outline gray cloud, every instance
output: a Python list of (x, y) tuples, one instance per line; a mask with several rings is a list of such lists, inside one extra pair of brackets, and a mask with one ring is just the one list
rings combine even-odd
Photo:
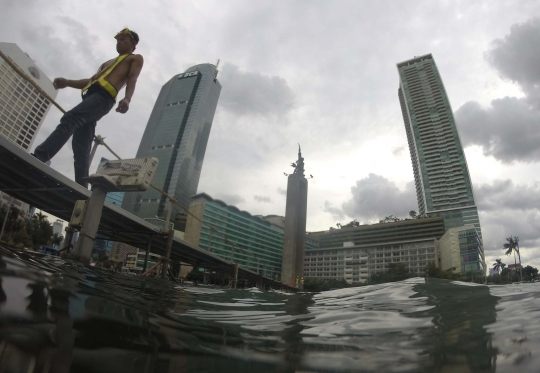
[(295, 100), (294, 93), (288, 85), (285, 79), (278, 76), (269, 76), (261, 74), (257, 72), (249, 72), (242, 70), (237, 66), (231, 63), (227, 63), (220, 74), (219, 78), (224, 88), (220, 98), (220, 104), (223, 108), (232, 112), (238, 115), (259, 115), (264, 117), (271, 116), (282, 116), (286, 114), (295, 106)]
[(331, 214), (333, 219), (339, 221), (341, 221), (345, 216), (344, 212), (340, 209), (333, 206), (330, 202), (326, 201), (324, 202), (323, 211), (324, 211)]
[(402, 154), (405, 149), (405, 146), (401, 146), (399, 147), (394, 147), (392, 150), (392, 154), (396, 156), (398, 156)]
[(266, 196), (255, 195), (253, 196), (255, 201), (264, 203), (268, 203), (272, 202), (270, 197)]
[(515, 185), (510, 179), (505, 180), (497, 180), (490, 184), (484, 184), (475, 188), (475, 192), (476, 202), (479, 208), (483, 211), (499, 211), (505, 209), (515, 210), (516, 213), (525, 211), (536, 210), (540, 207), (540, 185), (536, 183), (530, 186), (524, 185)]
[(486, 108), (481, 107), (477, 102), (468, 102), (459, 108), (455, 113), (456, 120), (464, 146), (473, 145), (481, 145), (484, 155), (491, 156), (504, 163), (510, 163), (515, 161), (532, 162), (540, 160), (540, 111), (531, 109), (526, 100), (507, 97), (502, 99), (493, 100), (490, 107)]
[(343, 204), (343, 211), (349, 216), (353, 218), (367, 220), (379, 220), (389, 215), (406, 217), (411, 209), (415, 209), (417, 205), (415, 190), (413, 182), (408, 183), (404, 191), (401, 191), (393, 182), (382, 176), (371, 173), (368, 177), (357, 181), (355, 186), (351, 187), (352, 198)]
[(490, 184), (485, 184), (475, 187), (475, 196), (480, 214), (480, 220), (484, 241), (484, 246), (489, 265), (495, 258), (502, 258), (505, 263), (513, 263), (513, 258), (504, 257), (503, 245), (507, 236), (520, 236), (520, 248), (522, 256), (522, 261), (524, 265), (538, 263), (540, 258), (540, 217), (540, 184), (536, 183), (529, 185), (516, 185), (510, 179), (505, 180), (496, 180)]
[(465, 103), (454, 114), (459, 127), (464, 145), (481, 145), (484, 155), (491, 156), (504, 163), (510, 163), (515, 161), (530, 162), (536, 162), (540, 160), (540, 113), (540, 68), (540, 52), (540, 19), (534, 19), (525, 23), (515, 24), (511, 27), (510, 33), (503, 38), (493, 41), (491, 49), (485, 53), (485, 58), (499, 73), (501, 77), (511, 80), (519, 84), (527, 98), (515, 98), (509, 97), (493, 100), (488, 108), (481, 107), (479, 103), (472, 101)]
[[(522, 258), (522, 262), (526, 265), (534, 261), (538, 263), (538, 258), (540, 243), (540, 214), (539, 210), (524, 212), (506, 209), (502, 209), (487, 213), (480, 216), (486, 256), (493, 258), (505, 258), (504, 253), (503, 244), (506, 243), (506, 237), (513, 236), (518, 236), (520, 239), (520, 250)], [(504, 262), (508, 263), (513, 263), (513, 259), (507, 258)]]
[(509, 79), (519, 84), (528, 96), (530, 101), (537, 107), (540, 107), (538, 100), (540, 97), (540, 71), (539, 67), (540, 61), (540, 18), (535, 18), (526, 22), (515, 24), (510, 28), (510, 33), (502, 39), (497, 39), (492, 42), (492, 49), (485, 53), (485, 58), (489, 61), (491, 65), (497, 69), (501, 77)]
[(277, 192), (281, 195), (286, 195), (287, 191), (286, 190), (281, 188), (277, 188)]
[(216, 194), (213, 198), (220, 200), (224, 202), (229, 205), (236, 205), (245, 202), (245, 198), (240, 195), (234, 194)]

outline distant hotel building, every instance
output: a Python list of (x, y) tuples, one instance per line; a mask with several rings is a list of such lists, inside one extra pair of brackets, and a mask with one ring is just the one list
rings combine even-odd
[(419, 210), (420, 214), (443, 217), (446, 230), (467, 224), (473, 224), (480, 238), (482, 237), (478, 213), (473, 194), (473, 190), (467, 164), (450, 105), (443, 83), (432, 55), (428, 54), (405, 61), (397, 64), (400, 81), (398, 92), (413, 166)]
[[(201, 64), (192, 67), (170, 79), (162, 88), (152, 111), (137, 153), (137, 157), (155, 157), (159, 159), (159, 165), (153, 180), (154, 184), (174, 197), (185, 206), (189, 206), (191, 196), (196, 194), (205, 153), (222, 85), (216, 79), (216, 66), (209, 64)], [(167, 211), (166, 198), (152, 188), (144, 192), (127, 194), (123, 204), (124, 208), (142, 218), (165, 218)], [(173, 204), (171, 216), (175, 217), (177, 213), (184, 211)]]
[(390, 263), (400, 262), (406, 264), (412, 274), (419, 276), (424, 275), (426, 265), (432, 263), (438, 266), (438, 250), (437, 241), (445, 232), (443, 219), (439, 217), (406, 220), (397, 222), (366, 225), (352, 228), (334, 229), (329, 231), (309, 233), (308, 238), (318, 241), (318, 248), (306, 247), (304, 277), (314, 277), (326, 279), (344, 279), (350, 283), (366, 282), (373, 273), (386, 271)]
[[(242, 252), (237, 248), (211, 229), (208, 225), (202, 224), (192, 216), (188, 215), (185, 234), (185, 240), (227, 260), (238, 262), (241, 267), (260, 273), (272, 278), (279, 279), (282, 263), (284, 235), (284, 218), (276, 215), (265, 216), (254, 216), (233, 206), (227, 205), (224, 201), (216, 200), (203, 192), (192, 197), (189, 212), (201, 220), (214, 226), (220, 232), (226, 236), (228, 240), (235, 243), (242, 248)], [(313, 249), (317, 247), (317, 241), (306, 238), (306, 247)]]
[[(50, 107), (51, 103), (29, 83), (22, 78), (0, 57), (0, 134), (29, 153), (29, 151)], [(53, 98), (57, 97), (57, 92), (54, 88), (51, 81), (37, 66), (28, 55), (21, 50), (16, 44), (0, 42), (0, 50), (31, 78), (48, 94)], [(13, 205), (21, 211), (28, 212), (28, 205), (18, 200), (13, 200)], [(11, 197), (4, 193), (0, 192), (0, 205), (11, 204)]]

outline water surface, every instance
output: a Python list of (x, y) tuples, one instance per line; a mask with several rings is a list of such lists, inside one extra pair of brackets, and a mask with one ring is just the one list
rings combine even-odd
[(540, 345), (540, 284), (488, 286), (434, 279), (416, 278), (400, 282), (337, 290), (313, 294), (291, 294), (255, 289), (231, 289), (207, 286), (189, 286), (158, 279), (129, 276), (81, 265), (55, 257), (0, 248), (0, 372), (271, 372), (535, 372), (540, 370), (538, 349)]

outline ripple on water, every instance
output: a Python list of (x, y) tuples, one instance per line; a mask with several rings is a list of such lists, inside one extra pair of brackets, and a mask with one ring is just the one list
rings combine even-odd
[(176, 367), (174, 372), (358, 372), (419, 372), (534, 371), (539, 365), (537, 351), (540, 344), (540, 293), (538, 284), (525, 284), (518, 286), (471, 286), (465, 283), (416, 278), (400, 282), (343, 289), (319, 293), (292, 294), (253, 288), (235, 290), (213, 286), (189, 286), (156, 279), (122, 275), (39, 254), (0, 249), (0, 342), (0, 346), (10, 346), (10, 353), (1, 356), (26, 357), (17, 361), (31, 361), (32, 351), (53, 352), (59, 349), (58, 340), (73, 349), (72, 371), (116, 372), (162, 372), (157, 367)]

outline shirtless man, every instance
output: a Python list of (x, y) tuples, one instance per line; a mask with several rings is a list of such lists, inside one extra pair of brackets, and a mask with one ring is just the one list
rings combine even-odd
[(116, 48), (119, 56), (106, 62), (100, 66), (97, 73), (89, 79), (75, 80), (70, 80), (63, 78), (55, 78), (53, 84), (56, 89), (70, 88), (81, 89), (83, 101), (78, 105), (69, 111), (61, 118), (60, 123), (47, 139), (34, 150), (34, 156), (43, 162), (49, 161), (63, 146), (73, 134), (72, 146), (74, 155), (75, 181), (86, 188), (88, 184), (84, 179), (89, 173), (90, 152), (97, 122), (112, 109), (119, 91), (126, 85), (125, 97), (118, 104), (116, 111), (123, 114), (129, 110), (129, 105), (134, 92), (137, 80), (143, 66), (143, 57), (133, 53), (139, 41), (137, 33), (126, 28), (119, 32), (115, 37), (117, 41)]

